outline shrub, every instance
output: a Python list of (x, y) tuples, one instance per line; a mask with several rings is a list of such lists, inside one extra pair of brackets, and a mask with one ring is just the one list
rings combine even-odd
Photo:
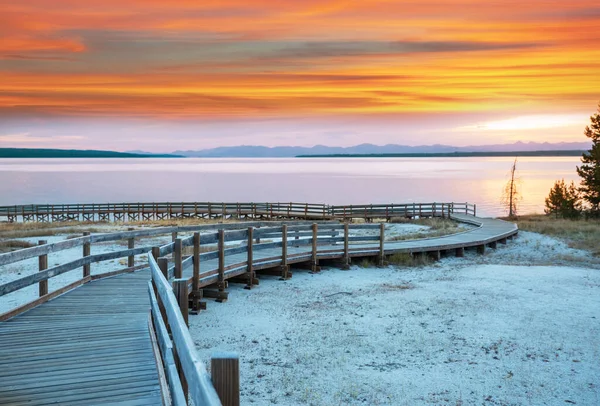
[(557, 217), (572, 219), (578, 218), (581, 213), (581, 200), (578, 190), (573, 181), (568, 186), (565, 182), (563, 178), (561, 181), (556, 181), (545, 201), (545, 213), (548, 215), (554, 215)]

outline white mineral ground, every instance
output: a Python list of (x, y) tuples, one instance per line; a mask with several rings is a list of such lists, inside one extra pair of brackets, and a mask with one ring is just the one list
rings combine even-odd
[[(355, 265), (348, 271), (325, 267), (321, 273), (312, 275), (303, 270), (294, 270), (293, 278), (284, 282), (274, 277), (262, 276), (260, 285), (249, 291), (237, 284), (230, 284), (229, 300), (224, 304), (208, 300), (208, 309), (190, 318), (190, 330), (201, 357), (208, 364), (213, 351), (233, 351), (240, 355), (242, 404), (319, 405), (416, 405), (420, 404), (449, 405), (515, 405), (566, 404), (595, 405), (600, 403), (600, 263), (587, 252), (571, 249), (564, 242), (534, 233), (520, 232), (518, 238), (483, 255), (467, 250), (465, 258), (447, 257), (432, 265), (418, 268), (362, 268)], [(0, 267), (0, 284), (38, 271), (35, 258), (21, 263)], [(0, 313), (35, 298), (37, 285), (0, 298)], [(49, 255), (49, 266), (78, 258), (82, 254), (80, 248)], [(50, 280), (50, 291), (82, 276), (77, 269)], [(116, 260), (92, 265), (92, 273), (106, 272), (123, 267)], [(389, 231), (396, 234), (423, 231), (423, 226), (394, 224)], [(93, 246), (92, 253), (112, 251), (127, 247), (111, 243)], [(171, 241), (168, 237), (135, 244), (154, 245)], [(51, 242), (64, 239), (65, 235), (43, 238)], [(33, 243), (40, 238), (26, 238)], [(136, 263), (144, 263), (141, 255)]]

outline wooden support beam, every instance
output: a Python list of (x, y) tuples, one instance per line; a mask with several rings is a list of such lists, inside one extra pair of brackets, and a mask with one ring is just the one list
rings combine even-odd
[(378, 265), (383, 268), (385, 261), (385, 253), (384, 249), (385, 233), (385, 225), (384, 223), (380, 223), (380, 231), (379, 246), (379, 250)]
[[(85, 257), (90, 256), (91, 252), (91, 243), (87, 242), (83, 244), (83, 257)], [(83, 265), (83, 278), (90, 276), (91, 270), (91, 264), (87, 264)], [(84, 231), (83, 236), (89, 236), (91, 232), (85, 232)]]
[[(48, 280), (44, 280), (39, 282), (39, 298), (48, 294)], [(39, 271), (43, 271), (47, 269), (48, 265), (47, 254), (43, 254), (45, 255), (40, 255), (38, 259), (39, 267)], [(44, 245), (48, 242), (45, 240), (39, 240), (37, 245)]]
[(281, 276), (280, 280), (286, 280), (291, 277), (291, 273), (289, 272), (288, 259), (288, 246), (287, 242), (288, 228), (287, 224), (282, 224), (282, 255)]
[(464, 257), (464, 247), (460, 247), (455, 249), (455, 256), (458, 257)]
[(202, 297), (202, 293), (200, 289), (200, 248), (200, 233), (196, 231), (193, 235), (193, 265), (192, 288), (192, 292), (193, 304), (192, 309), (196, 311), (200, 310), (200, 300)]
[[(135, 239), (136, 238), (132, 237), (128, 239), (128, 249), (132, 249), (135, 248)], [(128, 267), (134, 267), (135, 263), (135, 257), (132, 255), (128, 257)], [(128, 227), (128, 231), (132, 231), (135, 229), (130, 227), (129, 229)]]
[(480, 254), (485, 254), (485, 248), (486, 250), (485, 244), (481, 244), (483, 245), (478, 245), (477, 248), (477, 252)]
[(169, 279), (168, 274), (168, 259), (165, 257), (160, 257), (157, 259), (157, 263), (163, 275), (167, 280)]
[(212, 383), (219, 397), (223, 406), (240, 406), (239, 359), (235, 353), (214, 353), (211, 358), (211, 377)]
[(344, 256), (343, 256), (341, 269), (348, 270), (350, 267), (349, 246), (349, 227), (348, 223), (345, 223), (344, 226)]
[(507, 239), (505, 238), (503, 238), (499, 240), (499, 243), (505, 245), (507, 244)]
[(312, 227), (312, 256), (311, 258), (312, 268), (311, 272), (314, 273), (320, 272), (320, 268), (318, 266), (317, 252), (318, 232), (318, 224), (313, 222)]
[(160, 247), (152, 247), (152, 255), (155, 261), (158, 261), (158, 259), (160, 256)]
[[(224, 292), (226, 287), (224, 272), (225, 268), (225, 256), (224, 252), (225, 248), (225, 231), (221, 228), (218, 232), (218, 280), (217, 287), (220, 292)], [(217, 298), (217, 302), (222, 302), (227, 301), (222, 296)]]
[(188, 315), (189, 307), (188, 309), (189, 302), (188, 281), (185, 279), (178, 279), (173, 282), (173, 289), (178, 302), (181, 313), (185, 321), (187, 327), (189, 327)]
[(178, 279), (182, 278), (182, 271), (183, 267), (182, 264), (183, 260), (182, 255), (182, 239), (178, 238), (174, 240), (174, 245), (173, 258), (175, 267), (174, 272), (174, 278)]
[(488, 244), (490, 248), (495, 249), (497, 248), (497, 243), (498, 242), (495, 241), (491, 242)]
[(427, 253), (429, 256), (431, 258), (436, 261), (439, 261), (441, 258), (441, 251), (437, 250), (435, 251), (431, 251)]
[(253, 227), (248, 227), (247, 246), (247, 271), (246, 276), (247, 280), (247, 284), (244, 289), (252, 289), (253, 283), (255, 278), (255, 274), (253, 268)]

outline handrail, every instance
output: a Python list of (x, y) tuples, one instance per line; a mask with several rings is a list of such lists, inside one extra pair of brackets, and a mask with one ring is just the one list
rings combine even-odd
[(449, 202), (415, 203), (398, 203), (332, 205), (308, 203), (278, 202), (181, 202), (142, 203), (131, 203), (71, 204), (62, 205), (40, 204), (5, 206), (0, 206), (0, 217), (6, 217), (9, 222), (24, 221), (94, 220), (108, 220), (112, 219), (116, 221), (162, 219), (178, 217), (194, 217), (225, 218), (229, 217), (277, 218), (327, 219), (357, 217), (368, 219), (408, 214), (419, 215), (441, 212), (451, 213), (464, 210), (465, 214), (476, 214), (476, 208), (474, 204)]
[[(148, 260), (152, 276), (152, 281), (160, 301), (166, 314), (166, 318), (172, 334), (172, 343), (171, 348), (175, 351), (178, 358), (187, 383), (189, 392), (195, 405), (222, 405), (212, 383), (210, 377), (198, 356), (192, 339), (183, 316), (179, 310), (179, 304), (168, 281), (163, 275), (151, 254), (149, 252)], [(160, 312), (158, 306), (152, 307), (153, 318), (160, 318)], [(169, 383), (170, 389), (177, 391), (179, 380)], [(167, 368), (171, 368), (171, 360), (167, 359)], [(167, 341), (168, 334), (162, 338)], [(179, 400), (175, 404), (181, 404)]]

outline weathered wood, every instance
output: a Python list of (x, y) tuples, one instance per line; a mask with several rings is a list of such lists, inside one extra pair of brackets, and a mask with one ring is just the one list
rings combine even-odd
[(344, 225), (344, 251), (342, 269), (346, 269), (346, 270), (350, 268), (349, 246), (349, 226), (346, 222)]
[(379, 244), (379, 256), (378, 260), (380, 268), (381, 267), (383, 267), (385, 262), (385, 251), (384, 247), (385, 237), (385, 226), (382, 222), (379, 227), (380, 227)]
[(31, 309), (52, 299), (64, 293), (89, 281), (91, 277), (87, 277), (76, 281), (57, 290), (47, 294), (35, 300), (24, 305), (18, 307), (10, 311), (0, 314), (0, 322), (5, 321), (26, 311)]
[(173, 258), (175, 267), (174, 277), (178, 279), (183, 277), (182, 276), (183, 267), (182, 262), (183, 261), (182, 254), (182, 241), (179, 237), (174, 240)]
[(464, 257), (464, 247), (460, 247), (455, 249), (455, 256), (458, 257)]
[(160, 256), (160, 247), (152, 247), (152, 250), (151, 250), (153, 258), (157, 261)]
[(153, 324), (152, 314), (148, 314), (148, 329), (152, 346), (153, 353), (156, 361), (156, 366), (158, 374), (161, 391), (161, 397), (163, 406), (171, 406), (173, 403), (171, 399), (170, 393), (163, 363), (162, 357), (157, 338)]
[(485, 248), (486, 250), (485, 244), (481, 244), (477, 246), (477, 252), (480, 254), (485, 254)]
[[(132, 237), (128, 238), (128, 248), (131, 249), (135, 248), (135, 237)], [(134, 267), (135, 263), (135, 256), (132, 255), (128, 257), (128, 267)], [(128, 228), (129, 231), (133, 231), (135, 229), (133, 228)]]
[(91, 275), (91, 280), (96, 280), (104, 278), (109, 277), (115, 276), (127, 273), (131, 273), (141, 269), (143, 269), (147, 267), (146, 263), (138, 266), (130, 267), (114, 271), (98, 274)]
[(254, 228), (250, 226), (247, 231), (247, 284), (244, 289), (252, 289), (253, 283), (255, 276), (253, 265), (253, 238)]
[(174, 343), (181, 363), (182, 369), (189, 385), (189, 391), (193, 401), (197, 405), (204, 405), (211, 406), (220, 404), (218, 396), (203, 365), (199, 359), (192, 339), (186, 326), (185, 321), (179, 309), (178, 303), (171, 288), (162, 274), (153, 258), (149, 255), (149, 261), (153, 281), (154, 279), (158, 294), (164, 304), (172, 334)]
[[(91, 243), (86, 241), (83, 245), (83, 257), (86, 257), (90, 256), (91, 252)], [(83, 265), (83, 276), (84, 278), (88, 276), (90, 276), (91, 270), (91, 266), (89, 263)], [(83, 235), (85, 236), (89, 236), (91, 232), (84, 232)]]
[(177, 279), (173, 281), (173, 289), (176, 295), (177, 300), (179, 305), (179, 308), (187, 326), (189, 326), (188, 309), (188, 299), (189, 295), (188, 290), (188, 283), (187, 279)]
[(192, 284), (193, 310), (198, 311), (199, 309), (199, 300), (201, 299), (200, 282), (199, 283), (200, 277), (200, 232), (195, 232), (193, 236), (193, 275)]
[[(40, 255), (38, 261), (38, 269), (39, 271), (43, 271), (47, 269), (48, 265), (47, 256), (47, 254), (43, 254), (45, 255)], [(37, 296), (41, 297), (48, 294), (48, 280), (44, 280), (39, 282), (39, 295)], [(39, 240), (37, 245), (43, 245), (47, 244), (47, 240)]]
[(312, 234), (313, 232), (312, 241), (311, 261), (312, 265), (312, 272), (315, 273), (320, 271), (320, 268), (318, 268), (317, 251), (318, 228), (318, 223), (313, 223), (312, 228)]
[[(225, 278), (224, 274), (225, 270), (225, 252), (224, 254), (225, 246), (225, 230), (219, 230), (218, 233), (218, 281), (217, 286), (219, 291), (222, 292), (224, 291), (226, 286), (225, 283)], [(217, 298), (217, 302), (224, 302), (225, 300), (221, 298)]]
[(211, 380), (220, 399), (223, 406), (240, 406), (240, 391), (239, 368), (239, 359), (237, 355), (233, 353), (218, 352), (212, 355), (211, 360)]

